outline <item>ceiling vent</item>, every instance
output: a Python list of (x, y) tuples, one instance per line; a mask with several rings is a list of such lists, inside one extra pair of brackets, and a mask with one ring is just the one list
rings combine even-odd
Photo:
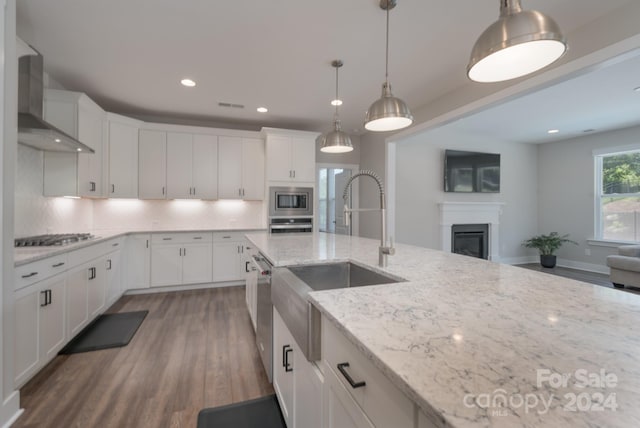
[(245, 107), (244, 105), (240, 104), (227, 103), (223, 102), (219, 102), (218, 105), (221, 107), (233, 108), (244, 109)]

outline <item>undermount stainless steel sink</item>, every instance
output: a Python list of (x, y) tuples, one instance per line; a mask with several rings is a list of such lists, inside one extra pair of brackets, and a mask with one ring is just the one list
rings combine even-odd
[(302, 266), (290, 267), (289, 270), (315, 291), (373, 285), (395, 283), (399, 282), (399, 280), (349, 262), (340, 263), (322, 264)]
[(320, 313), (308, 300), (308, 293), (314, 291), (346, 288), (373, 285), (398, 283), (405, 280), (400, 279), (348, 262), (294, 266), (289, 268), (277, 268), (273, 270), (271, 293), (273, 304), (294, 337), (309, 361), (319, 360), (321, 356), (320, 341), (320, 333), (321, 317)]

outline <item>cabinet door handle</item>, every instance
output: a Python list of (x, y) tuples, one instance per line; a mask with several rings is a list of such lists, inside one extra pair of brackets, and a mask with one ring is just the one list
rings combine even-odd
[(109, 270), (113, 269), (112, 268), (112, 260), (110, 259), (107, 260), (107, 265), (106, 269)]
[(244, 198), (245, 194), (245, 190), (246, 189), (242, 188), (242, 195)]
[(163, 186), (162, 189), (162, 195), (165, 195), (165, 186)]
[(46, 304), (48, 305), (52, 303), (52, 290), (48, 289), (47, 291), (46, 289), (46, 294), (45, 296), (46, 300)]
[(182, 248), (180, 248), (179, 251), (179, 256), (182, 256)]
[(193, 194), (195, 197), (196, 193), (196, 189), (197, 188), (193, 187)]
[(20, 276), (23, 278), (29, 278), (34, 276), (38, 274), (38, 272), (32, 272), (29, 274)]
[(186, 248), (183, 248), (183, 256), (186, 256)]
[(249, 270), (249, 263), (251, 262), (247, 261), (245, 263), (245, 272), (247, 273), (251, 272)]
[(147, 238), (146, 243), (146, 248), (149, 248), (149, 241)]
[(293, 178), (297, 177), (296, 176), (296, 172), (297, 171), (293, 170)]
[(292, 372), (293, 370), (290, 363), (289, 362), (289, 353), (293, 351), (293, 350), (290, 345), (285, 345), (289, 348), (284, 351), (285, 367), (285, 371), (288, 372)]
[(90, 269), (89, 267), (89, 280), (92, 280), (96, 278), (96, 269), (95, 267), (91, 267)]
[(111, 193), (115, 193), (115, 184), (112, 184), (111, 187), (112, 191), (111, 189)]
[(90, 181), (90, 191), (94, 192), (95, 190), (96, 192), (96, 183), (92, 181)]
[(42, 298), (41, 300), (40, 307), (45, 307), (47, 304), (47, 290), (42, 290), (41, 292), (40, 290), (41, 296), (44, 296), (44, 303), (42, 303)]
[(353, 389), (354, 389), (366, 386), (366, 382), (364, 381), (355, 382), (351, 376), (346, 370), (347, 366), (348, 368), (350, 363), (346, 362), (344, 363), (340, 363), (336, 366), (340, 372), (345, 378)]
[(53, 268), (55, 268), (63, 266), (65, 263), (66, 262), (62, 262), (52, 265)]
[(282, 366), (285, 367), (286, 367), (287, 363), (286, 356), (286, 352), (289, 347), (290, 349), (290, 345), (284, 345), (282, 348)]
[(241, 196), (241, 190), (239, 187), (238, 191), (238, 195)]

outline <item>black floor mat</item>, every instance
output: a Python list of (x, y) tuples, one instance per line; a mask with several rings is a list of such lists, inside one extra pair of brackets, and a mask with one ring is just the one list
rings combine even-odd
[(283, 418), (275, 395), (270, 395), (256, 399), (214, 408), (204, 409), (199, 412), (197, 423), (197, 428), (287, 428)]
[(137, 312), (129, 312), (108, 314), (104, 314), (98, 317), (67, 344), (60, 352), (60, 354), (69, 354), (93, 351), (103, 349), (126, 346), (133, 337), (149, 311), (139, 311)]

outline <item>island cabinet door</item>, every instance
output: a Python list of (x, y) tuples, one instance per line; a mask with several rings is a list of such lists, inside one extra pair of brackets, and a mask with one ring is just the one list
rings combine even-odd
[(325, 381), (323, 387), (323, 413), (322, 418), (324, 422), (324, 428), (374, 428), (373, 424), (364, 412), (348, 392), (332, 370), (325, 370)]
[(294, 373), (297, 368), (294, 363), (295, 354), (298, 353), (296, 343), (286, 327), (286, 326), (275, 308), (273, 311), (273, 384), (287, 428), (294, 428), (294, 408), (295, 404), (294, 383)]

